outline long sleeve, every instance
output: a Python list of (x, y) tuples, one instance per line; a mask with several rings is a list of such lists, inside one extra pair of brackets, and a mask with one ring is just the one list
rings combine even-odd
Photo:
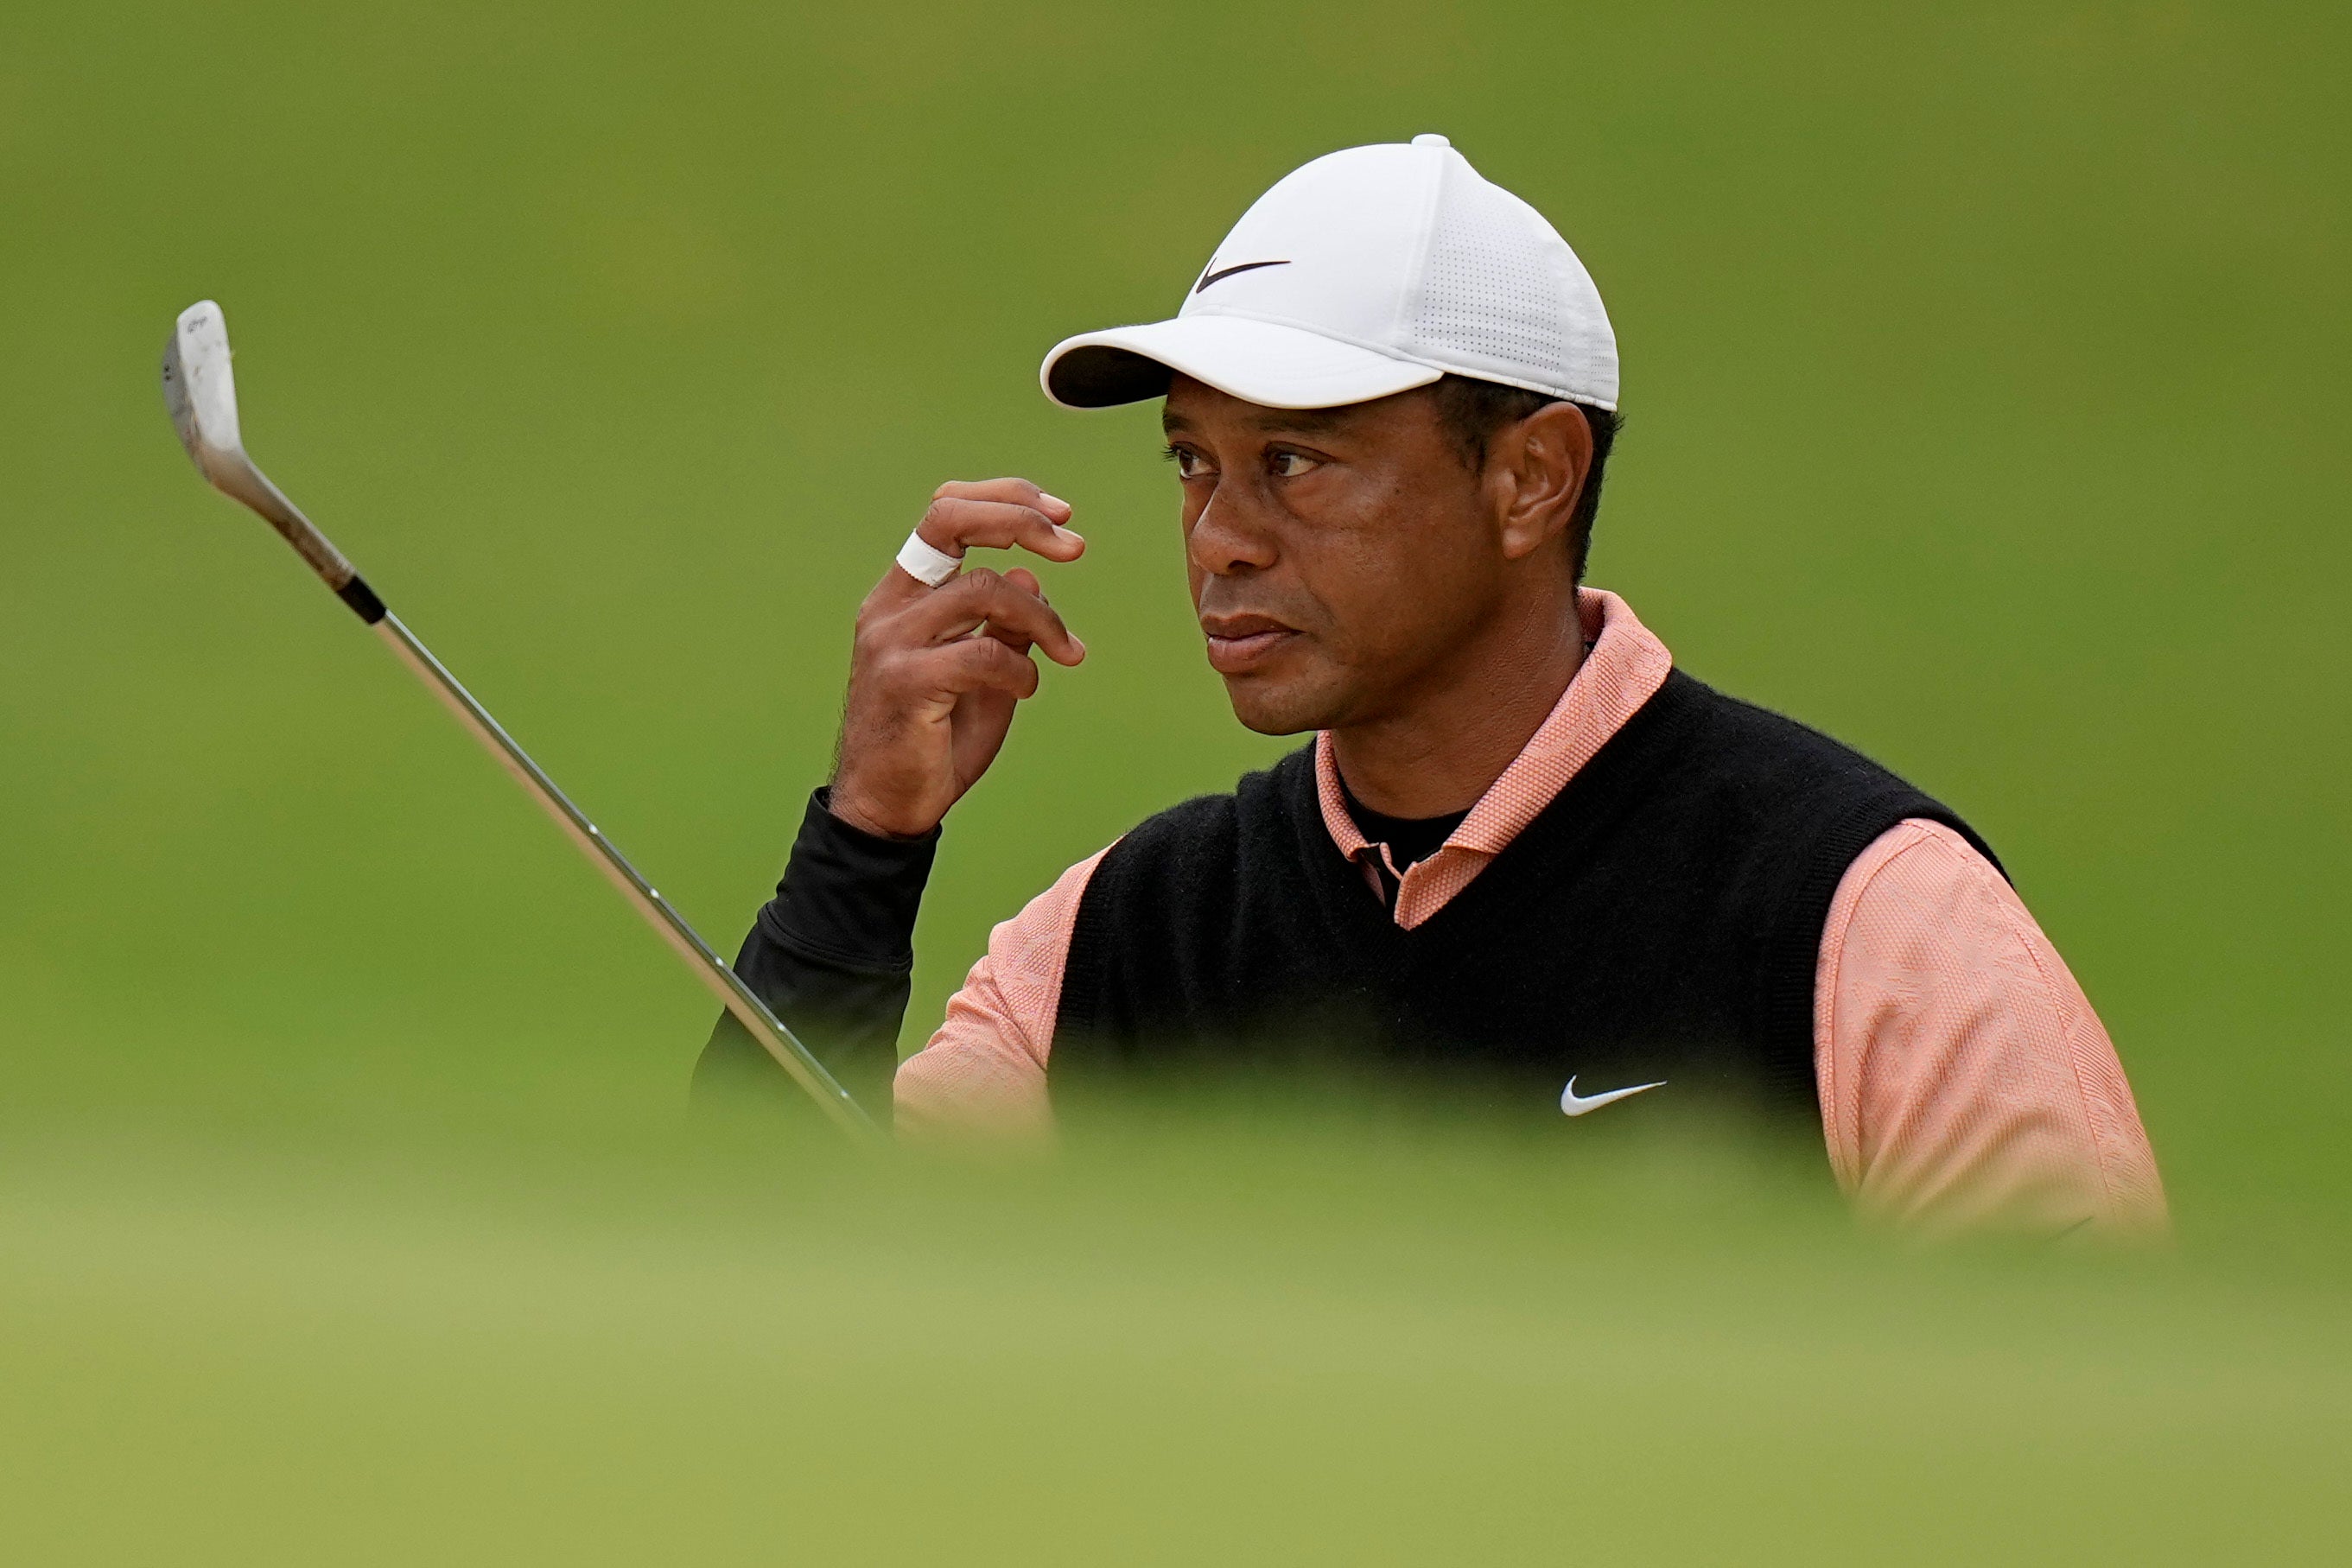
[[(899, 841), (866, 834), (831, 815), (821, 789), (811, 798), (777, 896), (760, 911), (736, 960), (736, 971), (871, 1114), (884, 1115), (897, 1057), (896, 1042), (909, 994), (913, 929), (940, 835)], [(821, 1114), (734, 1018), (722, 1012), (696, 1067), (693, 1090), (698, 1104), (749, 1092), (815, 1116)]]
[(900, 1065), (896, 1082), (897, 1122), (903, 1134), (921, 1139), (966, 1134), (1043, 1136), (1053, 1125), (1046, 1074), (1063, 977), (1081, 900), (1101, 853), (1071, 868), (1014, 916), (992, 928), (989, 947), (948, 1005), (945, 1019), (925, 1048)]
[(2106, 1032), (2069, 970), (2006, 880), (1954, 831), (1916, 820), (1896, 825), (1864, 851), (1840, 883), (1823, 934), (1816, 987), (1815, 1055), (1825, 1140), (1838, 1180), (1864, 1211), (1936, 1231), (1990, 1224), (2056, 1233), (2075, 1228), (2160, 1235), (2168, 1224), (2163, 1187), (2124, 1071)]

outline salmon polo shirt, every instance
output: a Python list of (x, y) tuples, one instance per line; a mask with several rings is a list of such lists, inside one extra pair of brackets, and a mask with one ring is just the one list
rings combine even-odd
[[(1992, 1221), (2037, 1228), (2160, 1231), (2167, 1223), (2162, 1184), (2112, 1041), (2074, 979), (2007, 881), (1956, 831), (1916, 818), (1897, 824), (1864, 848), (1839, 882), (1820, 943), (1814, 993), (1814, 1062), (1826, 1155), (1840, 1185), (1867, 1212), (1937, 1228)], [(1569, 687), (1528, 745), (1434, 852), (1399, 870), (1350, 816), (1328, 733), (1318, 739), (1315, 758), (1324, 823), (1339, 851), (1366, 870), (1366, 898), (1389, 901), (1394, 921), (1409, 930), (1426, 921), (1477, 877), (1660, 687), (1673, 665), (1669, 651), (1615, 594), (1586, 589), (1578, 603), (1590, 652)], [(906, 1132), (1045, 1133), (1052, 1124), (1048, 1069), (1065, 968), (1082, 896), (1101, 853), (1073, 867), (1012, 919), (999, 925), (927, 1046), (899, 1066), (894, 1084), (898, 1120)]]

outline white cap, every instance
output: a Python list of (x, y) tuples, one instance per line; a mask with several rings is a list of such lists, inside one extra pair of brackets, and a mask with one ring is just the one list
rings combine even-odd
[(1533, 207), (1480, 176), (1442, 135), (1423, 134), (1411, 143), (1360, 146), (1318, 158), (1278, 182), (1248, 210), (1215, 252), (1173, 319), (1085, 334), (1055, 345), (1040, 370), (1046, 395), (1067, 407), (1099, 407), (1160, 396), (1176, 371), (1245, 401), (1282, 409), (1339, 406), (1391, 395), (1456, 373), (1614, 410), (1619, 389), (1616, 342), (1597, 288), (1573, 250)]

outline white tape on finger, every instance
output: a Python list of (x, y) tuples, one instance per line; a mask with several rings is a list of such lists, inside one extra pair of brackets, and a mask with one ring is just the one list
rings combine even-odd
[(955, 576), (961, 570), (961, 559), (934, 548), (917, 532), (911, 532), (897, 557), (897, 564), (910, 575), (932, 588), (938, 588)]

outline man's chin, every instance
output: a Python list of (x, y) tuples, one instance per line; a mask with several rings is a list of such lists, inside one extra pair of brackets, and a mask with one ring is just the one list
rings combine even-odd
[(1230, 704), (1238, 721), (1255, 733), (1274, 737), (1295, 735), (1329, 727), (1339, 710), (1332, 694), (1298, 680), (1282, 681), (1265, 674), (1223, 676)]

